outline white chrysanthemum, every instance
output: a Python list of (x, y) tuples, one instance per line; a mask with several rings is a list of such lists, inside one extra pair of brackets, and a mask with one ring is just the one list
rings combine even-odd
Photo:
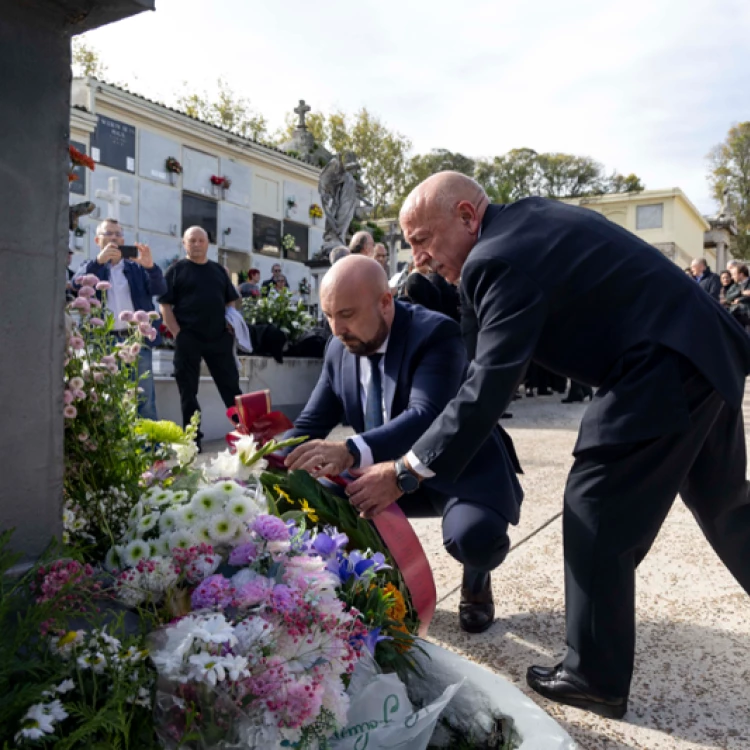
[(176, 548), (183, 549), (189, 549), (199, 543), (196, 535), (191, 531), (187, 529), (178, 529), (170, 534), (168, 538), (169, 549), (171, 550)]
[(122, 564), (121, 557), (121, 549), (117, 546), (113, 546), (107, 553), (105, 557), (104, 566), (107, 571), (111, 572), (119, 569)]
[(202, 518), (198, 511), (191, 504), (187, 504), (180, 508), (173, 510), (176, 516), (178, 528), (193, 528)]
[(211, 531), (211, 523), (210, 519), (201, 519), (194, 528), (194, 533), (198, 541), (207, 544), (213, 544), (213, 537)]
[(225, 505), (225, 513), (229, 516), (241, 521), (253, 519), (259, 512), (254, 502), (248, 497), (244, 495), (230, 498)]
[(170, 538), (170, 533), (166, 533), (151, 542), (152, 548), (156, 548), (156, 556), (169, 557), (171, 553)]
[(171, 560), (159, 557), (154, 560), (156, 564), (154, 569), (148, 573), (144, 573), (141, 580), (142, 586), (154, 594), (163, 594), (178, 581), (179, 575)]
[(173, 492), (173, 498), (172, 502), (174, 506), (186, 502), (189, 498), (189, 492), (185, 490), (181, 490)]
[(159, 513), (153, 512), (143, 516), (139, 521), (137, 528), (140, 533), (146, 533), (155, 527), (159, 521)]
[(178, 510), (169, 509), (161, 513), (159, 520), (159, 529), (162, 534), (168, 534), (175, 530), (178, 526), (179, 512)]
[(79, 669), (84, 670), (91, 669), (94, 673), (99, 674), (103, 673), (106, 666), (106, 659), (102, 653), (88, 650), (81, 654), (77, 659), (77, 664)]
[(224, 451), (213, 459), (209, 465), (204, 467), (204, 472), (208, 477), (216, 479), (230, 477), (234, 477), (241, 479), (250, 474), (241, 463), (238, 456), (232, 454), (228, 451)]
[(144, 509), (142, 501), (138, 501), (133, 507), (130, 512), (128, 516), (128, 521), (131, 523), (138, 523), (143, 515)]
[(210, 534), (213, 541), (217, 543), (224, 543), (228, 542), (234, 538), (238, 530), (238, 521), (235, 519), (224, 514), (218, 514), (210, 518)]
[(149, 499), (150, 504), (156, 507), (162, 507), (173, 503), (174, 499), (174, 493), (169, 490), (159, 488), (158, 491), (151, 493)]
[(128, 544), (125, 548), (122, 555), (123, 561), (125, 565), (131, 568), (137, 566), (140, 560), (147, 559), (150, 553), (150, 545), (142, 539), (135, 539)]
[[(54, 733), (54, 725), (56, 718), (48, 709), (48, 705), (40, 704), (35, 704), (28, 709), (22, 720), (21, 730), (15, 735), (16, 743), (26, 739), (31, 740), (36, 740), (41, 738), (48, 734)], [(66, 717), (69, 715), (62, 710)]]
[(226, 499), (243, 496), (245, 490), (243, 486), (232, 480), (225, 480), (212, 485), (218, 497)]
[(185, 466), (193, 462), (198, 454), (198, 447), (194, 442), (190, 441), (188, 444), (176, 443), (171, 444), (170, 447), (174, 450), (176, 459), (181, 466)]
[(219, 613), (213, 613), (213, 614), (201, 616), (197, 622), (196, 637), (207, 643), (215, 643), (222, 644), (226, 643), (233, 646), (237, 641), (232, 624), (228, 622), (223, 614)]
[(189, 662), (191, 666), (190, 676), (197, 681), (202, 681), (214, 686), (226, 678), (226, 673), (224, 667), (224, 661), (223, 657), (206, 652), (200, 652), (189, 657)]
[(65, 694), (71, 690), (75, 689), (76, 685), (72, 679), (66, 679), (56, 686), (55, 691), (60, 694)]
[(191, 505), (199, 515), (204, 517), (212, 515), (222, 510), (223, 503), (216, 497), (213, 488), (205, 488), (198, 491), (192, 498)]
[(231, 582), (234, 588), (238, 589), (258, 577), (259, 574), (251, 568), (245, 567), (240, 570), (231, 577)]

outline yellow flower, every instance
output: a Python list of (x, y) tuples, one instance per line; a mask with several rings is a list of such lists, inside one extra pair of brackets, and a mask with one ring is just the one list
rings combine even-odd
[(406, 615), (406, 605), (402, 594), (392, 583), (388, 583), (384, 588), (385, 593), (392, 596), (393, 602), (386, 611), (386, 614), (389, 618), (399, 622), (403, 621)]
[(274, 485), (274, 489), (279, 497), (287, 502), (293, 506), (294, 502), (288, 493), (282, 490), (278, 484)]
[(306, 499), (302, 499), (300, 502), (301, 508), (302, 510), (310, 520), (311, 522), (315, 523), (319, 521), (319, 518), (314, 508), (311, 507)]

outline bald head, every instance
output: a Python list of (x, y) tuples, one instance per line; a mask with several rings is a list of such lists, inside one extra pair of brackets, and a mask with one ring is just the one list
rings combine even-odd
[(375, 244), (373, 237), (369, 232), (362, 230), (354, 234), (350, 242), (349, 249), (354, 254), (361, 254), (367, 256), (372, 256)]
[(327, 272), (322, 281), (320, 291), (321, 306), (334, 334), (341, 340), (350, 352), (362, 356), (375, 353), (388, 336), (394, 318), (394, 302), (388, 286), (388, 278), (382, 266), (374, 259), (354, 254), (341, 259)]
[(475, 180), (461, 173), (446, 171), (431, 176), (417, 186), (408, 196), (401, 210), (400, 221), (406, 239), (412, 247), (416, 264), (420, 266), (428, 263), (436, 271), (453, 283), (460, 279), (461, 268), (478, 238), (483, 218), (489, 204), (489, 200), (484, 190)]
[(207, 233), (201, 226), (192, 226), (186, 230), (183, 236), (183, 245), (185, 249), (187, 257), (190, 261), (200, 264), (205, 264), (209, 258), (207, 256), (209, 244), (209, 238)]

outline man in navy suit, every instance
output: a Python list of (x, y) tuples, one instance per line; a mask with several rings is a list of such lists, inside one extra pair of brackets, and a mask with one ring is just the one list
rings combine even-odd
[[(318, 383), (293, 429), (283, 437), (308, 436), (313, 439), (295, 449), (285, 460), (289, 469), (304, 469), (314, 476), (335, 475), (401, 457), (422, 435), (460, 387), (466, 371), (467, 357), (459, 326), (446, 316), (393, 300), (385, 272), (375, 260), (353, 254), (339, 261), (325, 276), (321, 288), (321, 306), (333, 332)], [(465, 566), (460, 611), (460, 627), (469, 632), (485, 631), (495, 619), (489, 572), (503, 562), (509, 548), (507, 526), (518, 522), (522, 492), (515, 475), (514, 459), (505, 447), (513, 445), (499, 430), (489, 431), (464, 476), (458, 481), (429, 480), (422, 487), (403, 466), (398, 501), (407, 516), (443, 516), (444, 547)], [(342, 442), (324, 440), (344, 419), (358, 434)]]
[[(634, 660), (635, 630), (635, 569), (649, 550), (678, 492), (695, 516), (709, 542), (743, 588), (750, 592), (750, 504), (741, 403), (750, 362), (750, 338), (721, 306), (656, 249), (593, 211), (535, 197), (494, 207), (476, 181), (448, 171), (429, 178), (413, 191), (402, 208), (401, 223), (418, 263), (427, 262), (450, 281), (459, 281), (477, 316), (476, 358), (459, 393), (405, 457), (417, 477), (458, 481), (510, 400), (531, 361), (598, 390), (582, 421), (564, 499), (563, 521), (566, 595), (567, 653), (562, 663), (552, 668), (530, 667), (526, 678), (532, 689), (553, 700), (618, 718), (625, 714)], [(382, 509), (397, 495), (393, 465), (375, 466), (349, 488), (354, 506), (366, 511)]]

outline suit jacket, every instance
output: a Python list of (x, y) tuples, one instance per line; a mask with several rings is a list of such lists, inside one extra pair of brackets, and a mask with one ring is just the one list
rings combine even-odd
[(718, 301), (719, 299), (721, 288), (721, 281), (718, 275), (708, 270), (707, 269), (698, 283), (709, 295)]
[(594, 211), (540, 198), (528, 198), (509, 205), (489, 206), (483, 219), (481, 236), (462, 267), (462, 291), (476, 314), (478, 329), (475, 357), (461, 391), (413, 448), (422, 463), (446, 479), (459, 477), (510, 401), (530, 361), (584, 384), (601, 388), (585, 415), (577, 447), (578, 451), (595, 446), (644, 440), (688, 427), (689, 412), (676, 377), (649, 377), (650, 368), (645, 366), (639, 389), (617, 390), (626, 368), (638, 366), (624, 355), (644, 343), (676, 351), (694, 365), (733, 408), (740, 408), (746, 375), (750, 370), (750, 340), (741, 327), (697, 284), (656, 249)]
[[(320, 378), (306, 406), (284, 438), (308, 436), (312, 439), (323, 439), (343, 420), (363, 437), (372, 451), (375, 463), (398, 459), (405, 454), (457, 393), (466, 372), (467, 360), (459, 326), (449, 318), (417, 306), (396, 302), (394, 319), (384, 363), (384, 397), (388, 420), (383, 426), (365, 432), (360, 392), (359, 357), (348, 352), (340, 340), (333, 338), (329, 342)], [(458, 482), (444, 481), (442, 477), (427, 480), (426, 484), (443, 494), (487, 505), (502, 515), (511, 523), (517, 523), (523, 495), (500, 427), (488, 431), (463, 477)]]

